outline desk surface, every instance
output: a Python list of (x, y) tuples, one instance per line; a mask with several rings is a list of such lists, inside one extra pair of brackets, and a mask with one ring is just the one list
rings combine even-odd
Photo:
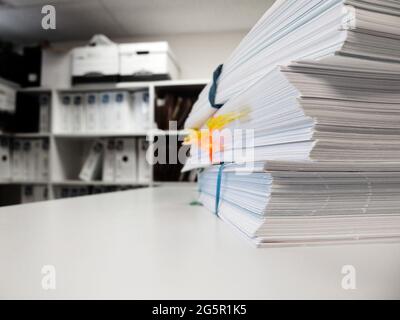
[[(400, 244), (351, 245), (273, 249), (255, 249), (224, 223), (201, 207), (188, 205), (196, 196), (195, 188), (190, 185), (145, 189), (10, 207), (0, 208), (0, 298), (51, 298), (194, 299), (345, 298), (400, 298)], [(344, 290), (341, 286), (343, 276), (341, 272), (344, 265), (353, 265), (356, 270), (356, 290)], [(42, 288), (42, 268), (45, 264), (54, 266), (56, 273), (56, 290), (46, 290)]]

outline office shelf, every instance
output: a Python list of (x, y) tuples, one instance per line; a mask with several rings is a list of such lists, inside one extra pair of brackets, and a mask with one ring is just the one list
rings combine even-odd
[(2, 180), (4, 181), (0, 181), (0, 185), (48, 185), (49, 183), (49, 181), (45, 180), (21, 180), (17, 181), (13, 180)]
[(30, 87), (26, 88), (22, 88), (18, 89), (19, 92), (28, 93), (48, 93), (52, 91), (52, 89), (51, 88), (43, 87)]
[(102, 133), (98, 132), (100, 133), (55, 133), (53, 134), (55, 138), (65, 138), (63, 139), (69, 138), (73, 139), (82, 138), (82, 139), (105, 138), (128, 137), (145, 137), (150, 133), (146, 132), (134, 132), (128, 133), (130, 132), (124, 133), (115, 132), (107, 133)]
[(49, 133), (14, 133), (10, 135), (18, 138), (48, 138), (52, 135)]
[[(200, 92), (208, 83), (209, 79), (195, 79), (191, 80), (171, 80), (147, 82), (130, 82), (114, 84), (104, 84), (82, 85), (69, 88), (24, 88), (18, 89), (18, 93), (36, 99), (41, 94), (50, 94), (51, 98), (50, 111), (50, 132), (46, 133), (37, 132), (27, 133), (0, 133), (0, 136), (21, 139), (49, 139), (49, 181), (0, 181), (3, 194), (12, 193), (13, 198), (17, 199), (24, 185), (46, 185), (49, 189), (48, 198), (52, 199), (56, 198), (56, 189), (64, 187), (98, 187), (107, 189), (107, 187), (135, 188), (166, 184), (159, 180), (171, 180), (176, 182), (167, 182), (173, 184), (182, 179), (179, 173), (178, 164), (152, 165), (151, 175), (149, 181), (127, 182), (82, 181), (78, 179), (80, 169), (84, 161), (84, 156), (93, 140), (101, 138), (121, 138), (146, 139), (150, 144), (150, 148), (154, 148), (151, 143), (164, 136), (168, 139), (178, 136), (179, 144), (188, 131), (186, 130), (162, 130), (167, 128), (158, 128), (155, 120), (156, 114), (156, 101), (169, 94), (186, 96), (195, 100)], [(147, 90), (149, 95), (149, 122), (144, 126), (150, 129), (130, 132), (109, 131), (105, 132), (64, 132), (62, 127), (63, 115), (61, 111), (61, 95), (66, 94), (112, 91), (126, 91), (133, 92)], [(164, 177), (167, 171), (173, 173), (171, 177)]]
[(64, 180), (62, 181), (52, 181), (51, 184), (55, 186), (148, 186), (152, 183), (148, 182), (146, 183), (134, 182), (116, 182), (96, 181), (92, 181), (72, 180)]
[(13, 138), (11, 137), (20, 138), (48, 138), (52, 135), (49, 133), (0, 133), (0, 136)]
[(151, 134), (155, 136), (169, 135), (172, 136), (185, 136), (189, 134), (191, 132), (188, 130), (153, 130), (155, 131), (151, 131)]

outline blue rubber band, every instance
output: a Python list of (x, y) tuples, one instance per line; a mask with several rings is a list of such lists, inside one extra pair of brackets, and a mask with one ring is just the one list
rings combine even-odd
[(222, 175), (225, 164), (223, 163), (222, 162), (219, 168), (217, 179), (216, 190), (216, 196), (215, 209), (215, 213), (218, 217), (219, 215), (219, 207), (220, 201), (221, 189)]
[(223, 64), (222, 64), (217, 67), (213, 74), (213, 81), (209, 91), (209, 97), (208, 95), (210, 105), (214, 108), (219, 109), (224, 105), (222, 104), (216, 104), (215, 102), (217, 90), (217, 83), (220, 76), (222, 72), (223, 66)]

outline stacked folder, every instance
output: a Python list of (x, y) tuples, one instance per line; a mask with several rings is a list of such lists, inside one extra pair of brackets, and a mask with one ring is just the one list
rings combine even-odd
[[(214, 82), (204, 89), (185, 124), (186, 128), (207, 130), (212, 122), (225, 122), (222, 130), (208, 130), (210, 146), (201, 145), (202, 139), (191, 141), (191, 153), (184, 169), (204, 168), (199, 178), (201, 200), (205, 206), (237, 229), (258, 246), (311, 244), (347, 242), (355, 239), (365, 241), (400, 241), (400, 216), (397, 210), (399, 205), (400, 176), (400, 3), (395, 1), (321, 0), (277, 1), (254, 27), (215, 76)], [(210, 98), (216, 88), (215, 102)]]

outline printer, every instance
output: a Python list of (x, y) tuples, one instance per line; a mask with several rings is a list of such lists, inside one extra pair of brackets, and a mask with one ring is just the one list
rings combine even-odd
[(118, 81), (119, 63), (119, 54), (118, 45), (109, 40), (108, 38), (102, 35), (95, 35), (90, 41), (87, 46), (74, 48), (72, 51), (72, 85), (91, 83), (112, 83)]
[(180, 70), (177, 61), (170, 48), (168, 42), (150, 42), (146, 43), (124, 43), (119, 45), (120, 65), (119, 73), (120, 75), (120, 81), (147, 81), (175, 79), (179, 77)]

